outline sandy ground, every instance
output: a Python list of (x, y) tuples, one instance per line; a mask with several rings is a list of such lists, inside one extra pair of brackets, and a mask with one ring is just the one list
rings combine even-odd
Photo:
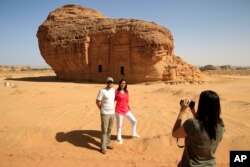
[[(130, 138), (130, 125), (127, 119), (124, 120), (123, 132), (124, 144), (122, 145), (118, 144), (115, 139), (116, 130), (114, 126), (112, 133), (112, 142), (115, 148), (104, 155), (99, 152), (100, 140), (100, 119), (99, 112), (95, 104), (95, 99), (98, 92), (105, 84), (68, 82), (61, 82), (56, 80), (53, 72), (0, 72), (0, 167), (23, 166), (27, 167), (84, 166), (88, 167), (95, 166), (131, 166), (167, 167), (176, 166), (182, 155), (183, 149), (177, 147), (176, 142), (170, 135), (173, 124), (177, 116), (179, 109), (179, 100), (183, 98), (197, 98), (201, 91), (209, 89), (216, 91), (221, 96), (222, 114), (226, 128), (224, 137), (216, 153), (217, 159), (217, 166), (229, 166), (229, 150), (250, 150), (250, 76), (214, 76), (210, 83), (190, 85), (167, 85), (162, 83), (148, 84), (139, 84), (129, 85), (130, 97), (130, 105), (134, 114), (138, 120), (138, 132), (142, 137), (139, 139)], [(9, 82), (13, 86), (7, 87), (5, 82)], [(191, 118), (191, 112), (186, 116)], [(113, 86), (117, 89), (117, 83)]]

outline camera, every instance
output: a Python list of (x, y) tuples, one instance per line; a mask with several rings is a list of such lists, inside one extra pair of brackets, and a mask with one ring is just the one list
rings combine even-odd
[[(190, 109), (193, 109), (195, 105), (195, 101), (191, 100), (190, 99), (188, 105)], [(180, 100), (180, 105), (183, 106), (184, 104), (184, 100)]]

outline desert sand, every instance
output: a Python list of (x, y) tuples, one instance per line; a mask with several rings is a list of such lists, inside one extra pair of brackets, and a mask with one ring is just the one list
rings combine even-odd
[[(138, 121), (138, 132), (142, 138), (131, 138), (130, 133), (130, 122), (124, 118), (123, 133), (124, 142), (121, 146), (115, 139), (116, 132), (115, 125), (112, 132), (112, 142), (115, 147), (114, 150), (109, 150), (105, 156), (99, 152), (100, 138), (100, 120), (99, 111), (96, 106), (95, 99), (98, 92), (105, 84), (81, 82), (64, 82), (56, 80), (55, 74), (51, 71), (30, 71), (26, 72), (0, 72), (0, 167), (10, 167), (23, 166), (27, 167), (84, 166), (88, 167), (95, 166), (128, 166), (167, 167), (176, 166), (182, 155), (183, 149), (177, 147), (175, 139), (171, 137), (171, 131), (179, 110), (179, 100), (185, 98), (198, 98), (200, 92), (209, 89), (216, 91), (220, 95), (222, 110), (222, 118), (224, 119), (226, 130), (224, 137), (216, 153), (218, 167), (225, 166), (229, 166), (229, 150), (250, 150), (250, 76), (230, 75), (213, 75), (209, 81), (203, 84), (189, 84), (169, 85), (159, 82), (128, 85), (130, 93), (130, 105), (133, 112)], [(191, 117), (191, 113), (187, 113), (187, 118)], [(117, 83), (113, 85), (117, 89)]]

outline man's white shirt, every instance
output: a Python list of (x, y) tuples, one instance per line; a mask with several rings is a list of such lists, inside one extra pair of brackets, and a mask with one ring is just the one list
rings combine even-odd
[(100, 90), (98, 94), (96, 99), (101, 101), (101, 113), (104, 114), (115, 114), (114, 104), (115, 94), (115, 89), (113, 88), (108, 88), (110, 89), (104, 88)]

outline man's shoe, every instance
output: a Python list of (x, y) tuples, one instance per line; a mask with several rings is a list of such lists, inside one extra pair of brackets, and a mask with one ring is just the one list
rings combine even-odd
[(114, 149), (114, 147), (110, 145), (106, 147), (108, 148), (106, 149), (112, 149), (110, 150)]
[(99, 151), (103, 154), (106, 154), (106, 150), (102, 149)]

